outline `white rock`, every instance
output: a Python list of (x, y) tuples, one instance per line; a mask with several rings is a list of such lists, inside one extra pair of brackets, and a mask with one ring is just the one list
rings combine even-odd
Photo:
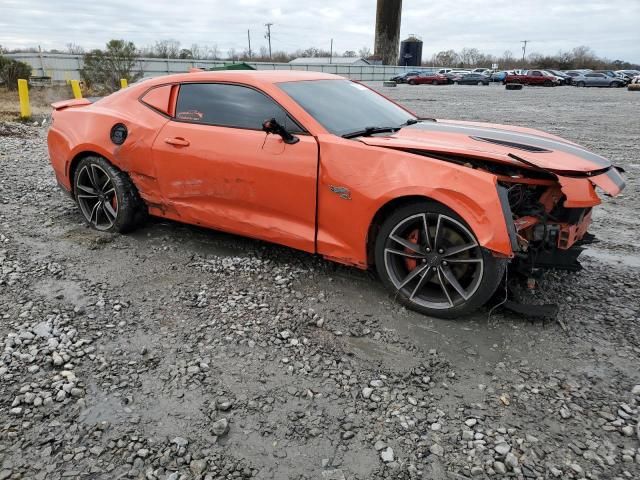
[(362, 389), (362, 394), (363, 398), (368, 399), (370, 398), (372, 393), (373, 393), (373, 389), (368, 387), (366, 387)]
[(387, 448), (381, 451), (380, 456), (383, 462), (388, 463), (393, 462), (395, 457), (394, 458), (394, 453), (392, 448), (391, 447), (387, 447)]
[(500, 455), (506, 455), (511, 449), (511, 448), (508, 444), (503, 442), (498, 444), (494, 447), (494, 450)]
[(431, 453), (437, 456), (443, 456), (444, 454), (444, 450), (442, 446), (438, 444), (433, 444), (432, 446), (431, 444), (430, 451)]
[(477, 423), (477, 419), (473, 418), (470, 418), (466, 420), (465, 423), (468, 427), (472, 427), (476, 425)]

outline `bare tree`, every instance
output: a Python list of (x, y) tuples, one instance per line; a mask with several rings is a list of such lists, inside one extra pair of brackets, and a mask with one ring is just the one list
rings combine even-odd
[(366, 59), (372, 56), (372, 53), (369, 47), (365, 46), (364, 46), (358, 50), (358, 54), (360, 58)]
[(178, 58), (180, 53), (180, 41), (173, 39), (168, 39), (166, 40), (156, 41), (153, 48), (153, 52), (154, 56), (161, 58)]
[(237, 60), (238, 57), (236, 51), (233, 47), (229, 49), (227, 54), (228, 58), (229, 59), (233, 61)]
[(203, 53), (202, 49), (197, 43), (193, 43), (190, 48), (191, 56), (194, 59), (199, 59), (202, 57)]
[(357, 56), (357, 53), (353, 50), (348, 50), (344, 52), (343, 56), (345, 57), (352, 58)]
[(217, 60), (219, 57), (219, 49), (216, 43), (211, 46), (207, 47), (207, 51), (206, 56), (208, 59)]
[(474, 48), (469, 48), (465, 47), (460, 51), (458, 55), (460, 60), (464, 66), (474, 66), (478, 64), (478, 60), (481, 55), (478, 49)]
[(459, 63), (460, 59), (457, 53), (453, 50), (448, 50), (446, 51), (441, 51), (434, 55), (433, 60), (433, 64), (439, 66), (452, 67)]
[(67, 51), (69, 54), (80, 55), (84, 54), (85, 53), (85, 49), (81, 46), (74, 43), (67, 43), (66, 46)]

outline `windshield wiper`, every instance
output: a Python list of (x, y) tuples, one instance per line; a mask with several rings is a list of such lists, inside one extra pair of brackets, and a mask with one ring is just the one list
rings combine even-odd
[(366, 127), (363, 130), (347, 133), (341, 136), (347, 139), (363, 136), (370, 136), (374, 134), (381, 133), (387, 133), (391, 132), (392, 133), (398, 131), (401, 127), (377, 127), (372, 126)]
[(420, 121), (416, 119), (408, 119), (407, 121), (396, 127), (376, 127), (372, 126), (366, 127), (363, 130), (351, 132), (341, 136), (348, 139), (357, 137), (362, 136), (368, 136), (379, 133), (393, 133), (397, 131), (406, 126), (412, 125), (417, 123)]

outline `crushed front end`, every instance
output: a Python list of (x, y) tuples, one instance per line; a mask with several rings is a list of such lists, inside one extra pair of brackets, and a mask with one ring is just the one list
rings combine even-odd
[(506, 199), (513, 221), (513, 231), (515, 238), (513, 267), (520, 273), (531, 276), (542, 269), (549, 268), (568, 270), (577, 270), (581, 268), (578, 258), (585, 246), (594, 241), (595, 237), (588, 232), (592, 217), (592, 209), (602, 202), (595, 190), (598, 186), (604, 194), (615, 196), (624, 188), (624, 181), (616, 167), (610, 167), (599, 171), (561, 174), (539, 170), (521, 171), (498, 175), (499, 186), (506, 190)]

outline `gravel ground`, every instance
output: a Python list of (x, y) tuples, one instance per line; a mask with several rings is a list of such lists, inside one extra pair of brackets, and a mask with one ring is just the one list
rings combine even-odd
[(500, 310), (456, 321), (430, 319), (397, 306), (370, 275), (270, 244), (154, 219), (130, 236), (105, 235), (86, 228), (73, 202), (58, 190), (46, 156), (46, 127), (0, 122), (0, 480), (17, 478), (264, 479), (463, 479), (467, 478), (560, 479), (636, 479), (640, 477), (640, 290), (640, 244), (638, 240), (639, 95), (625, 90), (527, 88), (511, 93), (499, 87), (401, 86), (383, 91), (426, 116), (520, 124), (543, 129), (573, 139), (605, 155), (627, 169), (628, 188), (620, 198), (605, 200), (592, 231), (603, 240), (584, 259), (585, 270), (576, 274), (550, 273), (531, 300), (560, 304), (559, 322), (532, 322)]

